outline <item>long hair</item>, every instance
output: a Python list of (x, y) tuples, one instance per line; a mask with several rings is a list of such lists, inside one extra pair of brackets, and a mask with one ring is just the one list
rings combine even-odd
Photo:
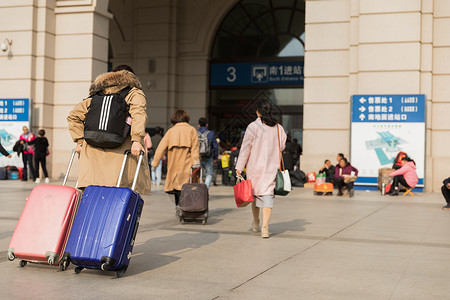
[(272, 105), (270, 101), (266, 99), (262, 99), (264, 100), (261, 100), (257, 103), (256, 108), (260, 115), (261, 115), (260, 120), (261, 118), (262, 123), (271, 127), (275, 126), (279, 122), (277, 120), (272, 117)]

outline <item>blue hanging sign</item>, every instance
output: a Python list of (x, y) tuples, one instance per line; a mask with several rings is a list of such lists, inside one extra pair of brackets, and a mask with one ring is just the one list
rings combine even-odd
[(352, 122), (425, 122), (425, 95), (353, 95), (352, 118)]
[(0, 99), (0, 121), (24, 121), (29, 122), (29, 99)]
[(254, 63), (211, 63), (210, 78), (210, 84), (212, 87), (229, 86), (277, 86), (282, 85), (299, 86), (303, 87), (304, 79), (304, 61), (294, 61), (292, 62), (276, 62)]

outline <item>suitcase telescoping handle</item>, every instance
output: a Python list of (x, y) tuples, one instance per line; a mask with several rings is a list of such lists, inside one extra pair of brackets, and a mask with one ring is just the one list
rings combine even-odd
[[(131, 189), (134, 190), (137, 182), (138, 175), (141, 165), (144, 153), (145, 152), (141, 150), (139, 157), (137, 166)], [(131, 153), (131, 150), (126, 150), (124, 153), (124, 157), (119, 176), (116, 187), (119, 187), (122, 180), (123, 174), (125, 167), (128, 155)]]
[(199, 171), (200, 171), (199, 182), (202, 183), (203, 178), (202, 174), (203, 175), (201, 166), (197, 168), (193, 171), (192, 172), (193, 168), (191, 166), (190, 173), (189, 182), (192, 183), (192, 179), (194, 174)]
[[(65, 186), (67, 182), (70, 171), (74, 160), (75, 155), (76, 153), (74, 148), (72, 151), (72, 154), (68, 165), (62, 185)], [(78, 180), (77, 182), (76, 186), (77, 188)]]

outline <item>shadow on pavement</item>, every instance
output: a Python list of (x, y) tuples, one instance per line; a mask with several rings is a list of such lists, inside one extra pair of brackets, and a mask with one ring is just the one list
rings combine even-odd
[(131, 260), (129, 269), (127, 271), (126, 276), (131, 276), (163, 267), (181, 259), (179, 255), (197, 249), (214, 242), (219, 238), (219, 233), (178, 233), (170, 236), (160, 237), (150, 239), (143, 244), (136, 245), (133, 252), (135, 253)]
[(269, 232), (270, 230), (272, 236), (280, 235), (288, 231), (297, 231), (295, 232), (305, 231), (304, 225), (312, 224), (303, 219), (294, 219), (294, 220), (286, 222), (281, 222), (277, 223), (269, 224)]

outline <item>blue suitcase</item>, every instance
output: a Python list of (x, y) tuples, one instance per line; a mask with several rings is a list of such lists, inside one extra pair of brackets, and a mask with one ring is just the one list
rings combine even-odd
[(131, 152), (126, 150), (118, 182), (117, 187), (87, 186), (80, 201), (77, 214), (75, 218), (70, 236), (68, 240), (64, 256), (66, 261), (78, 266), (75, 271), (78, 275), (84, 268), (116, 271), (116, 277), (121, 277), (125, 272), (129, 264), (144, 202), (138, 193), (134, 189), (142, 159), (143, 151), (139, 158), (132, 188), (119, 187), (128, 155)]

